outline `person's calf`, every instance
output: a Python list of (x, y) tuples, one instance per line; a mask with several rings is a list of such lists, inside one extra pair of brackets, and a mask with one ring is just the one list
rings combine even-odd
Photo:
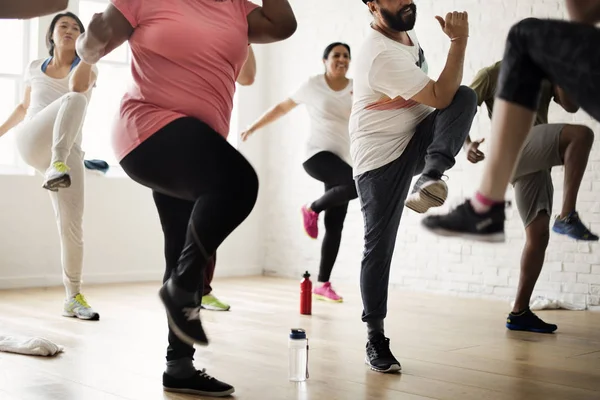
[(561, 132), (559, 146), (560, 155), (565, 167), (564, 182), (564, 195), (562, 208), (560, 217), (565, 218), (576, 209), (576, 201), (578, 193), (588, 161), (594, 140), (594, 134), (592, 130), (586, 126), (576, 125), (566, 125)]

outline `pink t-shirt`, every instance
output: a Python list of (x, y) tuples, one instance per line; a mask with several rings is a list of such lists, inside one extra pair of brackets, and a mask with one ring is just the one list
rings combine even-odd
[(135, 29), (129, 40), (132, 53), (132, 74), (134, 83), (125, 95), (121, 104), (120, 114), (114, 126), (112, 142), (116, 157), (119, 161), (150, 136), (174, 120), (185, 116), (198, 118), (224, 137), (228, 136), (236, 80), (248, 54), (248, 34), (247, 15), (259, 6), (247, 0), (110, 0)]

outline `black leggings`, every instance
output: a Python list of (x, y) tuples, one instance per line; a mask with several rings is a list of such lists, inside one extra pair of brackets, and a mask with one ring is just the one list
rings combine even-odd
[(343, 227), (347, 211), (349, 201), (358, 197), (350, 166), (333, 153), (324, 151), (313, 156), (303, 164), (305, 170), (312, 177), (324, 183), (326, 193), (310, 206), (312, 210), (318, 213), (325, 211), (324, 223), (326, 230), (322, 244), (318, 282), (328, 282), (339, 251)]
[[(221, 136), (204, 123), (193, 118), (186, 117), (173, 121), (142, 143), (121, 161), (121, 166), (133, 180), (153, 190), (153, 195), (164, 234), (166, 267), (164, 282), (170, 278), (177, 286), (189, 292), (202, 293), (205, 269), (209, 259), (231, 232), (245, 220), (255, 206), (258, 190), (258, 178), (253, 168), (245, 158)], [(184, 343), (169, 329), (169, 347), (167, 353), (167, 361), (193, 356), (194, 348)]]
[(544, 78), (560, 87), (585, 111), (595, 119), (600, 121), (600, 53), (597, 48), (600, 41), (600, 29), (593, 26), (564, 21), (529, 18), (514, 25), (509, 32), (498, 84), (498, 98), (518, 104), (535, 112), (539, 103), (541, 83)]

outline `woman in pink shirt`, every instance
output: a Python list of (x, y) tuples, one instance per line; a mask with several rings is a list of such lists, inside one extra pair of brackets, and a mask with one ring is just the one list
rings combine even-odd
[(166, 390), (217, 396), (224, 396), (233, 393), (233, 387), (194, 369), (192, 344), (209, 344), (199, 317), (200, 305), (196, 294), (202, 292), (203, 276), (207, 261), (233, 230), (243, 222), (253, 209), (258, 193), (258, 180), (254, 169), (242, 155), (227, 142), (236, 79), (247, 57), (249, 43), (267, 43), (285, 40), (296, 31), (296, 20), (288, 0), (263, 0), (262, 8), (247, 0), (113, 0), (104, 12), (93, 17), (86, 33), (78, 41), (77, 51), (85, 62), (93, 64), (127, 40), (133, 53), (132, 72), (134, 83), (122, 99), (120, 114), (113, 129), (113, 147), (123, 169), (134, 180), (152, 190), (165, 237), (165, 253), (168, 267), (159, 294), (166, 309), (170, 329), (166, 371), (163, 375), (163, 385)]

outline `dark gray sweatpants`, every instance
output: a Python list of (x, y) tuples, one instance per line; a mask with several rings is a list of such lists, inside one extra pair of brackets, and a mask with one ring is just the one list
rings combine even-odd
[(378, 331), (383, 333), (383, 321), (387, 313), (387, 303), (390, 268), (400, 221), (413, 176), (425, 172), (434, 172), (443, 173), (455, 165), (455, 157), (459, 152), (470, 130), (476, 111), (476, 94), (469, 87), (461, 86), (457, 92), (450, 106), (445, 109), (435, 111), (419, 124), (413, 137), (401, 156), (389, 164), (357, 176), (356, 183), (364, 220), (365, 238), (364, 253), (361, 268), (361, 289), (363, 308), (362, 320), (367, 323), (370, 335)]

